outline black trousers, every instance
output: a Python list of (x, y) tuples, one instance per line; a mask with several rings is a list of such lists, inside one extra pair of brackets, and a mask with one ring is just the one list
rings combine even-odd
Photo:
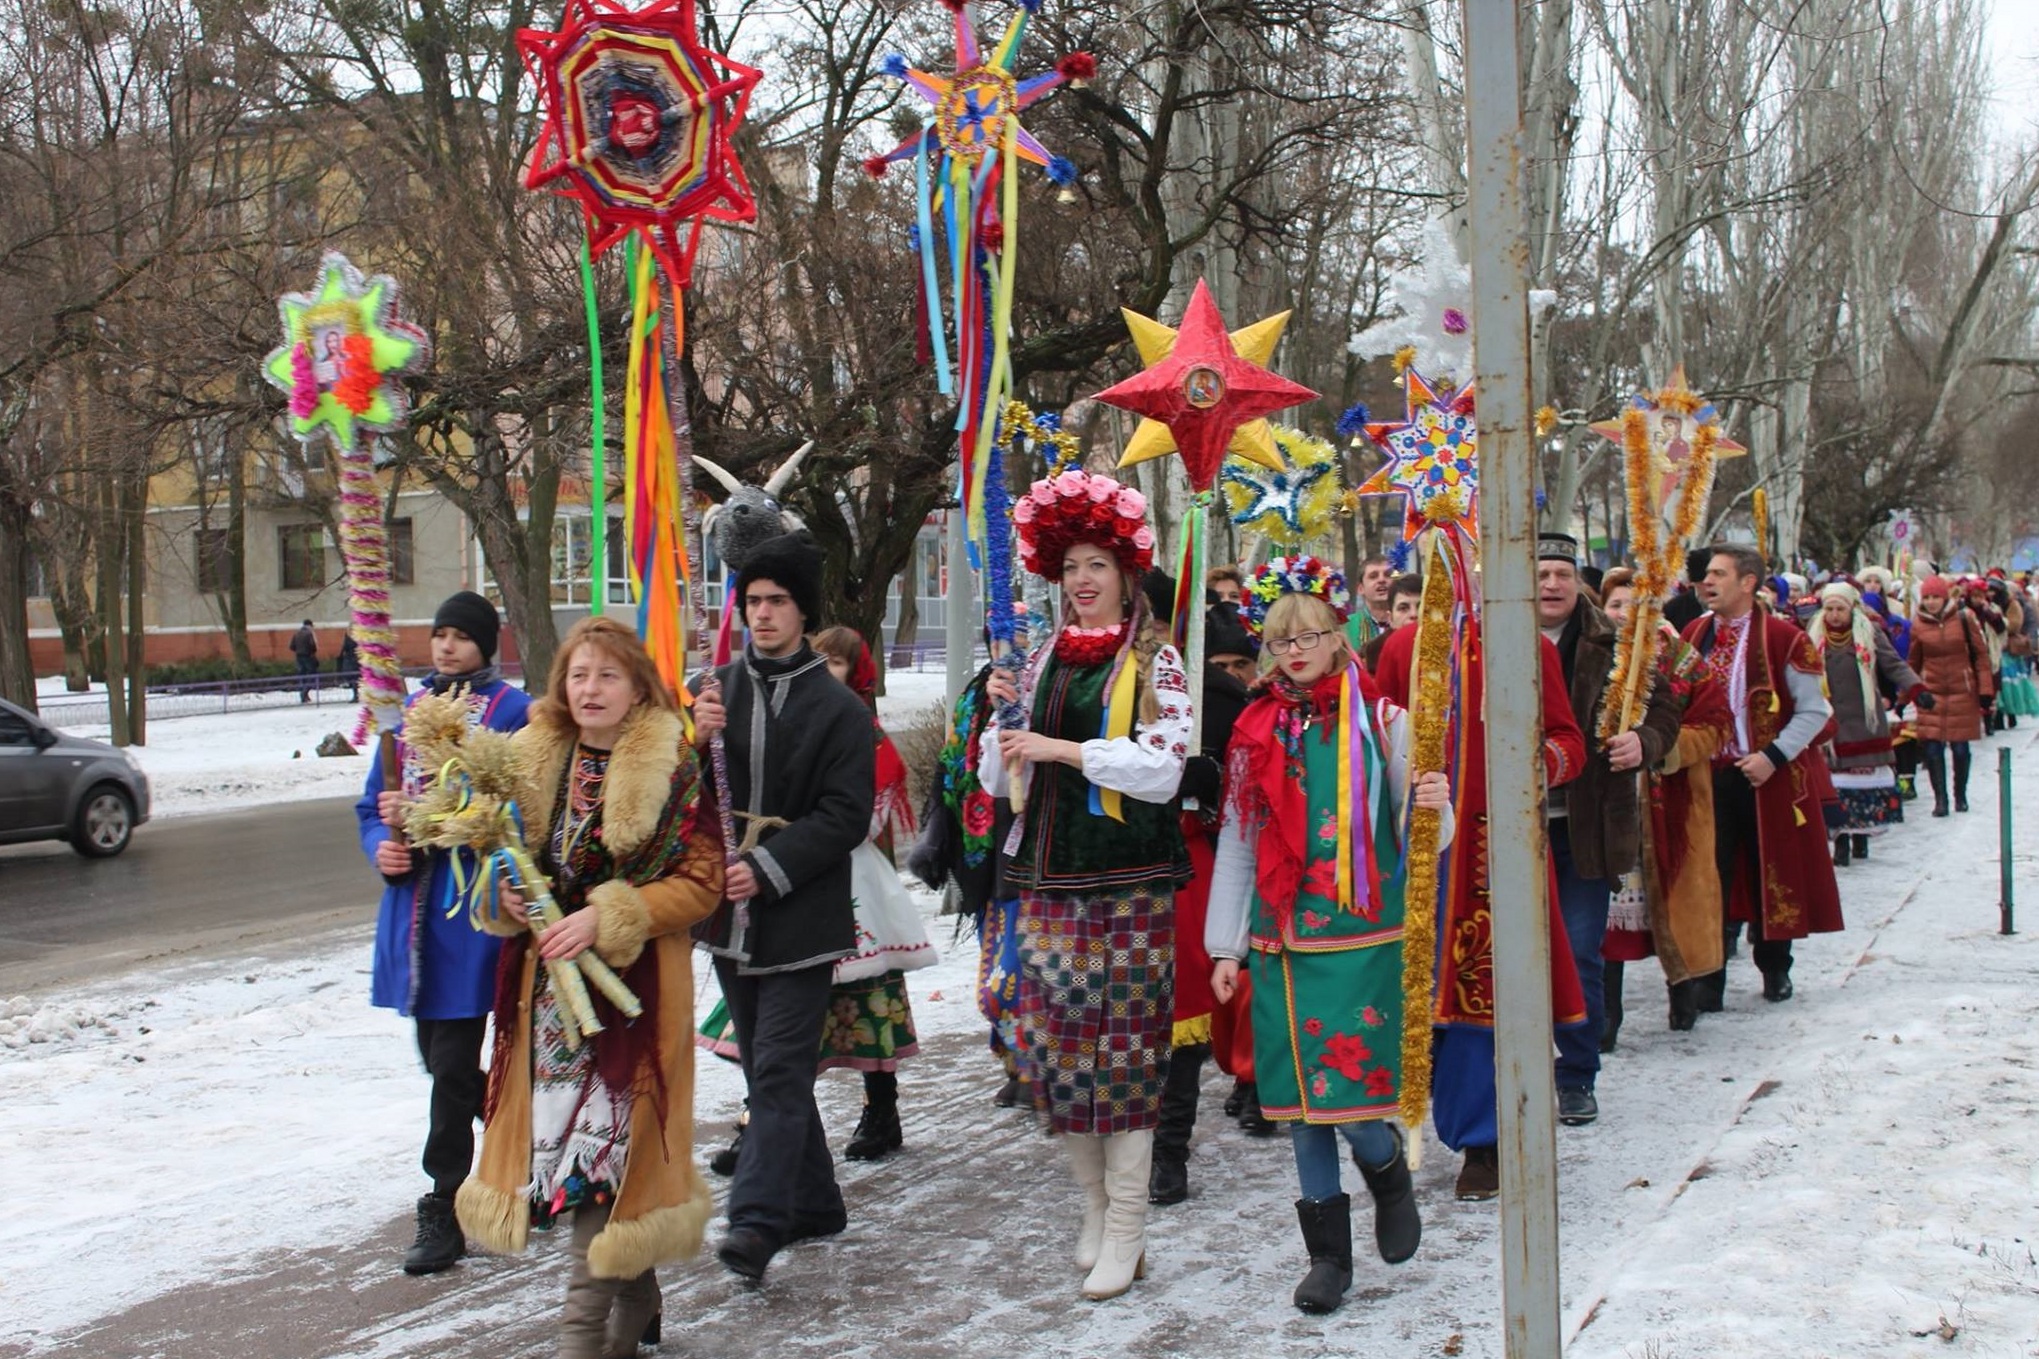
[[(1740, 768), (1730, 765), (1715, 768), (1713, 776), (1717, 868), (1722, 890), (1723, 937), (1731, 949), (1735, 931), (1728, 912), (1736, 880), (1746, 881), (1751, 901), (1761, 904), (1760, 836), (1756, 805), (1756, 791)], [(1792, 963), (1792, 940), (1768, 940), (1763, 937), (1760, 904), (1748, 926), (1754, 964), (1763, 972), (1789, 971)]]
[(473, 1163), (476, 1122), (481, 1118), (488, 1080), (480, 1061), (487, 1017), (442, 1020), (416, 1019), (417, 1046), (425, 1069), (431, 1078), (430, 1122), (422, 1160), (423, 1169), (433, 1183), (433, 1192), (450, 1198), (467, 1178)]
[(832, 986), (833, 964), (757, 976), (742, 976), (733, 962), (717, 959), (716, 972), (736, 1030), (748, 1092), (750, 1118), (727, 1201), (728, 1224), (760, 1231), (777, 1246), (786, 1243), (798, 1219), (829, 1216), (842, 1210), (842, 1198), (814, 1094), (821, 1038)]

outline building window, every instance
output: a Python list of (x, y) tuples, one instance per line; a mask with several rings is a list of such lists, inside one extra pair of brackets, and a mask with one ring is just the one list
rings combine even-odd
[(325, 560), (325, 529), (321, 524), (281, 526), (278, 530), (278, 542), (280, 566), (280, 588), (287, 592), (307, 592), (322, 589), (327, 583)]
[(230, 592), (232, 572), (229, 530), (223, 529), (199, 528), (195, 534), (195, 556), (197, 588), (201, 594), (223, 594)]
[(415, 565), (413, 521), (408, 517), (389, 520), (387, 526), (387, 540), (392, 584), (401, 586), (415, 584)]

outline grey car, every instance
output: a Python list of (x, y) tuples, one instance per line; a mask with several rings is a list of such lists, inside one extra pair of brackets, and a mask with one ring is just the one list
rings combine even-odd
[(52, 839), (66, 840), (79, 854), (94, 858), (116, 855), (126, 848), (135, 827), (147, 821), (150, 811), (149, 785), (143, 770), (126, 752), (103, 742), (70, 735), (46, 725), (29, 712), (0, 699), (0, 844)]

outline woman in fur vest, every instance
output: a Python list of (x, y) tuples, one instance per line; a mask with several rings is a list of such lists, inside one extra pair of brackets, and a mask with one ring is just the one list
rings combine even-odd
[[(571, 1268), (563, 1322), (561, 1359), (604, 1359), (632, 1355), (659, 1315), (660, 1295), (652, 1267), (696, 1253), (713, 1201), (693, 1161), (693, 975), (689, 927), (715, 910), (724, 875), (718, 824), (672, 696), (634, 632), (612, 619), (595, 617), (575, 625), (557, 652), (544, 696), (515, 740), (526, 842), (551, 882), (564, 919), (536, 938), (521, 928), (525, 904), (505, 890), (501, 931), (517, 930), (503, 950), (481, 1164), (458, 1194), (457, 1213), (467, 1234), (494, 1253), (521, 1252), (531, 1229), (572, 1214)], [(590, 949), (617, 971), (644, 1007), (632, 1022), (597, 993), (593, 1004), (604, 1029), (592, 1041), (569, 1047), (560, 1003), (539, 960), (570, 958)]]

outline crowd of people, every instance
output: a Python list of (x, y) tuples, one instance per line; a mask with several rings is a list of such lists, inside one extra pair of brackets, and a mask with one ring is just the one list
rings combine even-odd
[[(1365, 1192), (1377, 1255), (1392, 1265), (1418, 1252), (1423, 1229), (1400, 1108), (1410, 1060), (1404, 1016), (1427, 1033), (1431, 1117), (1467, 1202), (1499, 1193), (1483, 696), (1488, 679), (1475, 617), (1457, 642), (1448, 772), (1413, 772), (1421, 579), (1366, 560), (1355, 599), (1342, 574), (1310, 556), (1211, 571), (1202, 618), (1177, 620), (1140, 493), (1103, 476), (1068, 470), (1034, 486), (1015, 512), (1022, 566), (1060, 588), (1061, 619), (1018, 664), (994, 659), (960, 695), (919, 816), (907, 802), (908, 769), (875, 718), (870, 648), (850, 629), (823, 627), (819, 557), (799, 535), (759, 547), (731, 586), (748, 637), (739, 659), (699, 678), (686, 712), (628, 627), (597, 617), (572, 629), (534, 700), (497, 675), (495, 609), (475, 594), (454, 595), (434, 619), (430, 691), (466, 693), (475, 723), (514, 733), (525, 834), (565, 916), (534, 934), (514, 890), (493, 922), (459, 909), (481, 875), (463, 851), (413, 850), (401, 838), (405, 804), (433, 774), (408, 756), (391, 792), (377, 764), (358, 808), (363, 848), (384, 879), (373, 1001), (412, 1017), (432, 1089), (410, 1273), (446, 1270), (468, 1246), (509, 1253), (566, 1217), (572, 1259), (559, 1351), (569, 1359), (627, 1356), (661, 1333), (656, 1267), (699, 1250), (715, 1201), (694, 1160), (692, 1090), (697, 1050), (740, 1062), (748, 1101), (736, 1141), (710, 1163), (729, 1180), (718, 1260), (755, 1282), (788, 1244), (841, 1233), (850, 1218), (814, 1092), (818, 1070), (859, 1070), (866, 1102), (845, 1154), (878, 1159), (902, 1148), (899, 1070), (918, 1050), (906, 977), (935, 953), (893, 858), (974, 918), (997, 1105), (1034, 1110), (1061, 1145), (1078, 1203), (1070, 1264), (1083, 1298), (1115, 1298), (1146, 1274), (1148, 1211), (1184, 1201), (1206, 1063), (1232, 1078), (1224, 1112), (1252, 1134), (1286, 1133), (1294, 1155), (1302, 1311), (1336, 1311), (1354, 1280), (1353, 1193)], [(1843, 926), (1837, 870), (1865, 858), (1928, 779), (1934, 817), (1966, 813), (1974, 743), (2039, 711), (2031, 670), (2039, 611), (2014, 577), (1775, 576), (1749, 546), (1697, 551), (1670, 601), (1639, 601), (1632, 571), (1590, 567), (1573, 538), (1549, 533), (1537, 547), (1555, 1086), (1562, 1124), (1593, 1123), (1602, 1057), (1618, 1049), (1629, 964), (1657, 959), (1672, 1030), (1721, 1010), (1744, 944), (1768, 1003), (1792, 1000), (1793, 941)], [(583, 1044), (563, 1022), (551, 964), (593, 949), (644, 1006), (632, 1019), (596, 999), (603, 1030)], [(1636, 609), (1661, 603), (1664, 622), (1647, 699), (1610, 733), (1600, 717), (1622, 634)], [(1434, 818), (1443, 870), (1432, 960), (1404, 957), (1412, 817)], [(691, 953), (711, 954), (722, 1002), (697, 1024)], [(1201, 625), (1203, 672), (1190, 676), (1179, 640)], [(719, 742), (727, 806), (704, 769)]]

